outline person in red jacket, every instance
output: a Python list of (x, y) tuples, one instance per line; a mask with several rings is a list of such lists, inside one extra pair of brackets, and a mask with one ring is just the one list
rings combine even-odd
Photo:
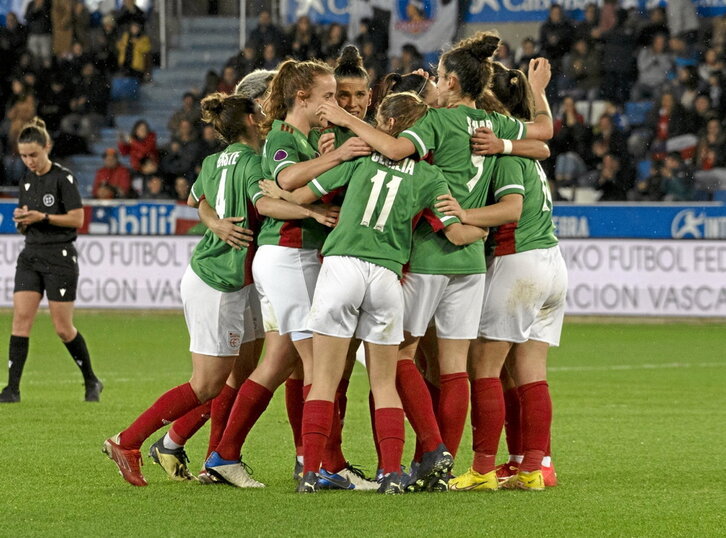
[(135, 171), (140, 171), (140, 165), (141, 161), (144, 157), (148, 157), (158, 163), (159, 157), (156, 141), (156, 134), (150, 130), (148, 123), (144, 120), (138, 120), (134, 125), (129, 136), (122, 133), (119, 137), (118, 147), (121, 154), (130, 156), (131, 166)]
[(131, 175), (128, 168), (120, 164), (118, 155), (115, 149), (109, 148), (104, 151), (104, 166), (98, 169), (96, 173), (92, 190), (92, 197), (99, 199), (126, 198), (131, 197)]

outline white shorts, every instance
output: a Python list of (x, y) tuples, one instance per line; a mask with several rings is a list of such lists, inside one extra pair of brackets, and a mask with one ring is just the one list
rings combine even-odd
[(496, 257), (491, 267), (488, 275), (479, 331), (479, 336), (488, 339), (519, 343), (533, 340), (545, 342), (552, 346), (558, 346), (563, 322), (567, 285), (567, 272), (559, 247), (545, 248)]
[(244, 332), (243, 343), (252, 340), (263, 339), (265, 336), (264, 326), (259, 295), (253, 282), (244, 288), (247, 292), (248, 305), (244, 317), (245, 325)]
[(403, 290), (405, 307), (404, 316), (404, 330), (416, 337), (422, 337), (426, 332), (431, 320), (435, 321), (436, 330), (438, 338), (466, 340), (476, 338), (480, 319), (485, 283), (485, 274), (453, 275), (440, 275), (408, 273), (403, 280)]
[(324, 259), (316, 288), (309, 320), (309, 330), (325, 335), (344, 338), (355, 337), (370, 343), (384, 345), (399, 345), (403, 340), (403, 294), (397, 275), (391, 270), (354, 257), (342, 256), (329, 256)]
[(252, 290), (251, 285), (234, 292), (221, 292), (209, 286), (188, 266), (182, 278), (180, 288), (185, 317), (190, 337), (190, 352), (213, 356), (237, 356), (241, 344), (255, 339), (254, 324), (250, 307), (249, 295)]
[(271, 245), (262, 245), (256, 252), (252, 267), (255, 285), (259, 295), (265, 332), (277, 331), (281, 334), (307, 330), (307, 321), (321, 264), (318, 251), (314, 249), (301, 249)]

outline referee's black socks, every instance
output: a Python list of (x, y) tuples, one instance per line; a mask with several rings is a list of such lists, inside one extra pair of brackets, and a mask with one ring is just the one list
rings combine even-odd
[(82, 373), (85, 382), (94, 381), (98, 381), (92, 368), (89, 353), (84, 339), (80, 332), (77, 332), (77, 336), (69, 342), (66, 342), (65, 345), (74, 361), (78, 366)]
[(19, 392), (19, 386), (24, 366), (27, 358), (29, 346), (29, 338), (19, 336), (11, 335), (9, 345), (9, 360), (8, 387), (14, 392)]

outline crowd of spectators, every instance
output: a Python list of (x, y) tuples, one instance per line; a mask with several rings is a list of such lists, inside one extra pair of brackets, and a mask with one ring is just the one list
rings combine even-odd
[(17, 13), (7, 12), (4, 25), (0, 27), (0, 153), (3, 157), (0, 167), (0, 185), (16, 185), (24, 169), (18, 156), (15, 141), (20, 128), (37, 114), (43, 118), (53, 139), (53, 157), (58, 157), (87, 152), (103, 124), (112, 125), (109, 110), (112, 78), (117, 77), (130, 77), (142, 80), (148, 78), (150, 72), (151, 40), (144, 32), (146, 14), (131, 0), (124, 0), (119, 9), (104, 15), (99, 12), (90, 13), (83, 0), (33, 0), (28, 4), (21, 24)]

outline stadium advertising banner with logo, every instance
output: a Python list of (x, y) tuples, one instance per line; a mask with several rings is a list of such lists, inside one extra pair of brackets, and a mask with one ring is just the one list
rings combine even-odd
[[(472, 0), (468, 10), (465, 22), (470, 23), (525, 22), (543, 22), (547, 19), (549, 8), (554, 4), (558, 4), (564, 8), (568, 16), (576, 20), (582, 19), (585, 6), (593, 0)], [(694, 0), (699, 15), (705, 17), (714, 17), (726, 13), (726, 0)], [(668, 0), (638, 0), (630, 4), (636, 4), (641, 12), (660, 6), (665, 7)]]

